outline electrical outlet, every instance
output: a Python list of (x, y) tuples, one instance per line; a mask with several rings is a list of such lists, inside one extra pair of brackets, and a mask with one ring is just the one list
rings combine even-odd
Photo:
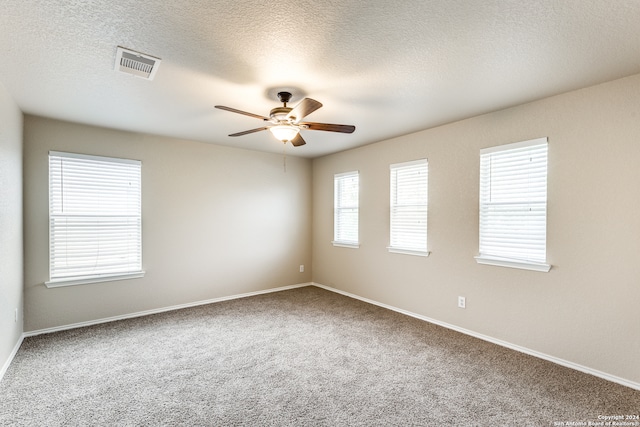
[(17, 323), (18, 321), (18, 308), (15, 308), (14, 317), (14, 323)]
[(459, 296), (458, 299), (458, 307), (461, 308), (466, 308), (466, 298), (462, 296)]
[(304, 272), (304, 265), (300, 265), (299, 269), (300, 273)]

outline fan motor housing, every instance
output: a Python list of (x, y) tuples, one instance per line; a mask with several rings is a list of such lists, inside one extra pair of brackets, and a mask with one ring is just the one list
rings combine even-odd
[(273, 108), (270, 112), (270, 117), (275, 120), (282, 121), (286, 120), (286, 117), (288, 114), (292, 109), (293, 108), (285, 107), (275, 107), (277, 108)]

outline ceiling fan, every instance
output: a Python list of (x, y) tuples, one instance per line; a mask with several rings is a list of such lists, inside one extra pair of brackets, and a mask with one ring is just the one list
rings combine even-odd
[(322, 107), (322, 103), (310, 98), (305, 98), (293, 108), (287, 107), (287, 104), (291, 98), (291, 93), (283, 91), (276, 94), (284, 106), (274, 108), (269, 112), (269, 117), (251, 113), (220, 105), (214, 106), (216, 108), (260, 119), (271, 124), (258, 128), (232, 134), (228, 136), (235, 137), (265, 130), (269, 130), (277, 139), (284, 143), (291, 142), (293, 146), (300, 146), (306, 144), (299, 132), (304, 129), (345, 133), (353, 133), (356, 126), (348, 125), (308, 122), (300, 121), (305, 117), (311, 113)]

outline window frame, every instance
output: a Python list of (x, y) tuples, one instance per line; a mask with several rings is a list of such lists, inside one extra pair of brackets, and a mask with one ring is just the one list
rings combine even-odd
[[(353, 171), (334, 174), (334, 230), (332, 244), (338, 247), (355, 248), (359, 248), (359, 202), (360, 188), (359, 171)], [(343, 239), (344, 236), (339, 236), (341, 228), (339, 225), (344, 218), (342, 214), (348, 210), (355, 210), (356, 222), (355, 228), (356, 240)], [(343, 199), (342, 195), (343, 183), (346, 183), (346, 180), (351, 178), (356, 178), (357, 182), (357, 194), (355, 198), (356, 204), (348, 206), (342, 206), (341, 202)]]
[[(142, 161), (137, 160), (55, 151), (49, 151), (48, 158), (49, 202), (48, 206), (49, 222), (49, 280), (44, 284), (49, 288), (95, 283), (144, 277), (145, 273), (142, 267)], [(86, 272), (77, 258), (72, 260), (72, 273), (64, 275), (56, 262), (56, 255), (60, 259), (68, 256), (66, 245), (64, 250), (57, 251), (53, 241), (60, 242), (60, 234), (56, 240), (56, 232), (63, 233), (69, 230), (53, 225), (60, 220), (80, 219), (93, 226), (100, 223), (98, 218), (108, 220), (120, 219), (120, 225), (116, 225), (117, 230), (123, 231), (122, 219), (130, 224), (125, 227), (129, 232), (126, 238), (116, 240), (118, 244), (127, 243), (126, 261), (121, 266), (130, 266), (125, 269), (109, 269), (96, 261), (96, 274)], [(76, 189), (83, 185), (95, 185), (103, 198), (105, 189), (114, 195), (112, 202), (103, 209), (96, 209), (95, 200), (91, 200), (91, 196), (82, 196), (82, 190), (69, 194), (73, 187), (65, 187), (63, 179), (65, 175), (62, 166), (65, 159), (75, 164), (74, 169), (84, 162), (84, 167), (90, 168), (91, 179), (76, 180)], [(121, 188), (117, 191), (104, 184), (105, 181), (121, 179), (120, 185), (125, 177), (122, 171), (133, 172), (133, 191), (125, 190), (127, 195), (123, 200)], [(64, 200), (72, 200), (73, 208), (70, 212), (64, 212)], [(99, 237), (101, 232), (94, 230), (93, 238)], [(115, 172), (109, 168), (120, 168), (121, 172)], [(96, 260), (99, 260), (100, 249), (97, 250)], [(113, 200), (120, 202), (114, 208)], [(105, 163), (101, 169), (98, 162)], [(130, 230), (133, 230), (133, 238), (130, 237)], [(61, 170), (54, 170), (59, 164)], [(76, 222), (75, 231), (80, 228)], [(68, 242), (66, 235), (62, 240)], [(130, 257), (135, 260), (132, 265)], [(102, 173), (102, 179), (97, 178)], [(108, 225), (113, 228), (113, 222)], [(54, 162), (60, 162), (57, 166)]]
[[(429, 256), (428, 245), (428, 160), (425, 158), (416, 160), (392, 164), (389, 166), (390, 174), (390, 206), (389, 229), (389, 245), (387, 248), (389, 252), (394, 253), (421, 256), (425, 257)], [(424, 203), (416, 202), (418, 203), (406, 204), (398, 203), (398, 188), (404, 182), (405, 186), (415, 183), (411, 181), (398, 181), (398, 172), (407, 172), (416, 169), (420, 167), (424, 167), (423, 171), (425, 176), (424, 185)], [(424, 222), (423, 230), (419, 230), (424, 234), (424, 247), (420, 248), (407, 242), (399, 242), (398, 234), (402, 233), (399, 221), (401, 217), (398, 211), (404, 207), (404, 215), (409, 214), (415, 217), (423, 215), (422, 221)], [(422, 239), (422, 236), (416, 236), (414, 230), (407, 233)]]
[[(480, 150), (479, 235), (479, 253), (475, 258), (478, 264), (482, 264), (546, 272), (550, 271), (551, 265), (547, 263), (547, 216), (548, 170), (548, 137), (543, 137), (530, 140), (486, 148)], [(497, 174), (492, 176), (492, 171), (487, 169), (485, 165), (489, 164), (493, 154), (503, 155), (507, 152), (517, 153), (518, 151), (532, 153), (544, 145), (543, 165), (542, 161), (529, 167), (527, 174), (532, 176), (536, 173), (544, 172), (543, 178), (532, 179), (532, 183), (527, 182), (527, 198), (522, 201), (523, 189), (519, 189), (518, 194), (519, 201), (509, 200), (505, 198), (500, 202), (493, 202), (485, 199), (491, 195), (492, 185), (492, 179), (497, 180)], [(510, 249), (521, 248), (528, 241), (534, 248), (527, 257), (509, 252), (500, 253), (500, 249), (487, 250), (488, 245), (483, 242), (489, 237), (500, 239), (500, 234), (489, 234), (483, 224), (488, 224), (491, 217), (490, 207), (503, 206), (508, 205), (521, 208), (529, 206), (529, 211), (536, 211), (532, 207), (537, 205), (537, 211), (544, 214), (520, 215), (527, 218), (529, 235), (534, 234), (535, 238), (528, 237), (526, 241), (522, 236), (528, 233), (520, 233), (519, 245), (512, 245)], [(512, 179), (525, 168), (520, 165), (513, 165), (517, 160), (511, 160), (515, 172), (507, 177)], [(508, 226), (498, 230), (504, 233), (508, 233)], [(542, 228), (544, 232), (532, 232), (536, 227), (536, 223), (538, 229)], [(536, 256), (535, 252), (543, 251), (543, 257)], [(516, 210), (506, 211), (515, 217)], [(543, 241), (542, 245), (533, 243), (534, 240)], [(508, 195), (515, 198), (513, 188)], [(544, 186), (544, 199), (540, 194)], [(541, 225), (539, 218), (544, 218)], [(498, 214), (493, 214), (494, 220)]]

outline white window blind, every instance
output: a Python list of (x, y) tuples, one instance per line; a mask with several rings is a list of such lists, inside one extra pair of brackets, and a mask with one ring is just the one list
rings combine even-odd
[(334, 175), (334, 239), (333, 244), (338, 245), (357, 246), (359, 243), (358, 224), (359, 208), (359, 173), (356, 171)]
[(480, 244), (478, 262), (547, 271), (551, 267), (546, 264), (547, 160), (547, 137), (495, 147), (480, 150)]
[(55, 152), (49, 154), (50, 256), (50, 283), (79, 281), (83, 283), (105, 280), (121, 275), (141, 274), (141, 161)]
[(427, 255), (427, 212), (428, 190), (428, 166), (427, 159), (390, 165), (390, 245), (389, 250), (393, 252), (410, 253), (418, 255)]

